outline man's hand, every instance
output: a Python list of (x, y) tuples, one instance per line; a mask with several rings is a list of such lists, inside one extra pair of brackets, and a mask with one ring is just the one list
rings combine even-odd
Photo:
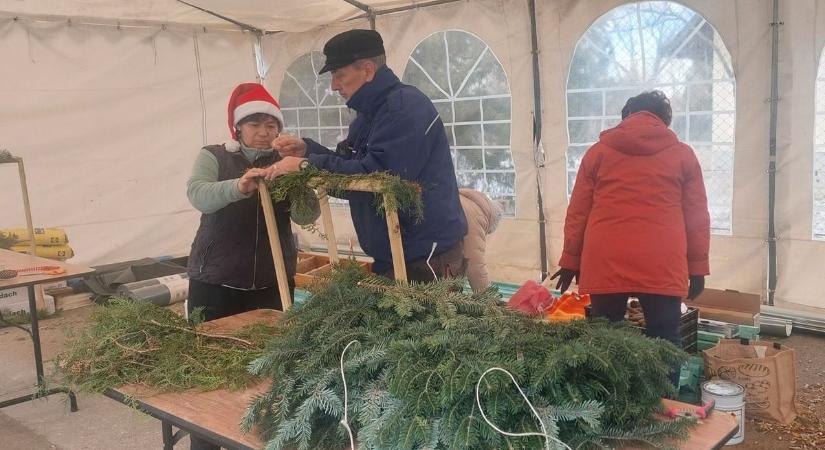
[(284, 174), (300, 170), (300, 164), (306, 159), (304, 158), (291, 156), (287, 156), (263, 170), (263, 175), (268, 181)]
[(245, 195), (249, 195), (257, 190), (257, 183), (258, 179), (264, 177), (266, 174), (265, 169), (259, 168), (251, 168), (238, 179), (237, 185), (240, 192)]
[(305, 156), (306, 150), (306, 143), (300, 138), (294, 135), (282, 133), (272, 141), (271, 145), (273, 149), (279, 153), (282, 157), (286, 157), (290, 156), (302, 158)]
[(561, 268), (549, 278), (553, 280), (557, 278), (559, 279), (556, 286), (556, 289), (563, 293), (567, 291), (574, 278), (578, 284), (579, 272), (571, 269)]
[(704, 285), (705, 281), (704, 276), (698, 275), (690, 275), (689, 278), (689, 291), (687, 297), (688, 300), (693, 300), (697, 297), (702, 293), (704, 289)]

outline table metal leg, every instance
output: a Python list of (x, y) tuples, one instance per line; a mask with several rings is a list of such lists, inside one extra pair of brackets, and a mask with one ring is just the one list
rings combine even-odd
[(39, 329), (38, 314), (35, 297), (35, 289), (33, 285), (27, 287), (29, 299), (29, 308), (31, 319), (31, 331), (34, 348), (34, 352), (37, 378), (37, 384), (39, 388), (43, 388), (44, 378), (44, 373), (40, 338), (39, 333)]
[(74, 412), (78, 411), (77, 400), (74, 392), (67, 388), (63, 387), (59, 387), (46, 389), (42, 355), (42, 351), (39, 333), (39, 324), (38, 320), (34, 286), (28, 286), (29, 305), (29, 309), (31, 320), (31, 327), (30, 332), (33, 343), (37, 380), (37, 391), (32, 394), (18, 397), (0, 402), (0, 409), (13, 405), (45, 397), (57, 393), (65, 393), (69, 396), (70, 411)]
[(174, 441), (171, 424), (165, 421), (161, 421), (162, 427), (163, 450), (173, 450), (174, 446)]

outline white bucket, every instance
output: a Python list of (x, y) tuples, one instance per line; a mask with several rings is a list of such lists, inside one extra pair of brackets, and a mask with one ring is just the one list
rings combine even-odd
[(724, 445), (733, 445), (741, 443), (744, 439), (745, 428), (744, 415), (744, 388), (740, 385), (731, 381), (719, 380), (713, 380), (702, 383), (701, 399), (703, 404), (711, 400), (715, 401), (715, 412), (726, 413), (734, 414), (738, 422), (739, 426), (737, 433)]

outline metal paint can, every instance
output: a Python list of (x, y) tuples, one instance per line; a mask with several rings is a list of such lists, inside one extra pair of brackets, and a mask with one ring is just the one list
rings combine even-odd
[(723, 380), (713, 380), (702, 383), (701, 398), (703, 404), (711, 400), (715, 401), (715, 412), (734, 414), (738, 422), (739, 426), (737, 433), (724, 445), (733, 445), (741, 443), (744, 439), (745, 428), (745, 424), (744, 420), (745, 416), (744, 387), (734, 382)]

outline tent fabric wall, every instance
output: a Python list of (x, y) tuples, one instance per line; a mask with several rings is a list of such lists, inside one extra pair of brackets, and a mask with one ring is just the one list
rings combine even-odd
[[(770, 18), (770, 1), (745, 1), (717, 2), (707, 0), (679, 2), (704, 16), (719, 32), (733, 59), (737, 87), (736, 142), (734, 175), (733, 232), (731, 236), (713, 236), (711, 246), (711, 276), (707, 282), (711, 286), (759, 293), (764, 290), (766, 255), (765, 239), (767, 227), (767, 178), (764, 173), (767, 150), (768, 105), (764, 101), (769, 90), (770, 44), (769, 26)], [(567, 143), (565, 91), (569, 67), (577, 42), (591, 24), (608, 11), (627, 2), (614, 0), (580, 2), (570, 1), (540, 2), (538, 15), (542, 66), (544, 121), (544, 147), (547, 154), (547, 166), (544, 188), (549, 226), (549, 243), (552, 264), (557, 262), (563, 245), (563, 225), (567, 202), (566, 194), (565, 151)]]
[[(99, 264), (149, 256), (186, 253), (197, 225), (198, 215), (186, 200), (185, 183), (196, 155), (204, 141), (219, 142), (227, 140), (225, 101), (235, 82), (254, 80), (254, 63), (248, 34), (194, 31), (190, 29), (126, 28), (74, 25), (6, 19), (0, 20), (0, 51), (5, 57), (0, 71), (0, 133), (2, 146), (25, 160), (33, 218), (35, 225), (65, 227), (77, 256), (72, 260), (82, 264)], [(16, 177), (10, 166), (0, 166), (1, 226), (20, 226), (24, 218)]]
[[(136, 257), (186, 253), (199, 216), (185, 199), (184, 184), (199, 145), (228, 139), (224, 118), (226, 97), (235, 83), (255, 80), (254, 35), (240, 32), (217, 18), (169, 0), (154, 0), (137, 5), (119, 0), (35, 2), (0, 0), (0, 33), (0, 49), (6, 58), (0, 72), (0, 145), (25, 158), (36, 225), (67, 227), (80, 263), (102, 263)], [(769, 99), (770, 93), (772, 0), (680, 0), (682, 4), (702, 14), (720, 34), (733, 60), (737, 90), (732, 234), (712, 236), (709, 286), (765, 294), (767, 256)], [(523, 0), (471, 0), (377, 16), (376, 27), (385, 37), (389, 66), (402, 75), (412, 49), (431, 33), (455, 29), (472, 33), (488, 44), (508, 75), (512, 99), (512, 154), (516, 168), (517, 203), (515, 217), (505, 219), (490, 241), (488, 259), (495, 279), (518, 282), (537, 277), (540, 265), (531, 121), (533, 110), (529, 15)], [(825, 40), (825, 0), (781, 1), (778, 158), (776, 219), (779, 275), (776, 305), (825, 310), (825, 302), (817, 293), (825, 242), (811, 240), (813, 114), (816, 70)], [(596, 19), (629, 0), (537, 0), (545, 168), (539, 174), (545, 203), (551, 268), (561, 250), (566, 205), (566, 81), (576, 43)], [(260, 0), (228, 3), (204, 0), (194, 3), (263, 29), (285, 31), (262, 37), (263, 59), (269, 70), (263, 81), (277, 97), (284, 71), (298, 56), (321, 48), (328, 38), (344, 29), (369, 27), (366, 20), (344, 20), (363, 14), (341, 0), (284, 0), (276, 5)], [(22, 219), (13, 169), (0, 166), (0, 226), (18, 225)], [(115, 28), (30, 20), (26, 15), (91, 16), (102, 22), (150, 21), (159, 25)], [(345, 208), (335, 208), (339, 244), (347, 246), (354, 234)], [(378, 9), (416, 3), (405, 0), (364, 0)], [(302, 231), (304, 242), (322, 243), (319, 237)]]
[(780, 93), (777, 147), (777, 228), (778, 278), (775, 304), (782, 307), (801, 308), (825, 308), (822, 292), (822, 268), (825, 261), (825, 242), (812, 239), (813, 161), (815, 90), (817, 70), (825, 40), (825, 2), (817, 0), (782, 2), (781, 18), (783, 23), (780, 43), (779, 78)]

